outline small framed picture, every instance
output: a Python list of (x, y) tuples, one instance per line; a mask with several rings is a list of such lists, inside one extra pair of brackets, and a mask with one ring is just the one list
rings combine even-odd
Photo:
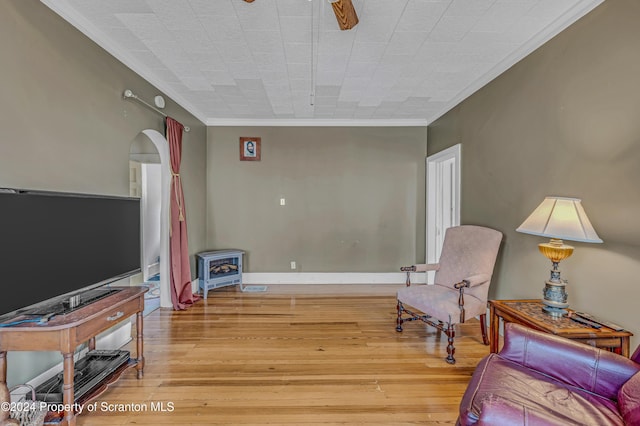
[(240, 137), (240, 142), (239, 146), (240, 152), (240, 161), (260, 161), (261, 157), (261, 137)]

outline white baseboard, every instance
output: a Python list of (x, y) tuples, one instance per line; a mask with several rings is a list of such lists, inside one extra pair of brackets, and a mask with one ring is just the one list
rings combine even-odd
[[(385, 273), (294, 273), (273, 273), (243, 272), (242, 277), (243, 284), (403, 284), (406, 280), (406, 273), (401, 272)], [(411, 274), (411, 281), (417, 283), (425, 283), (426, 274), (422, 273)]]

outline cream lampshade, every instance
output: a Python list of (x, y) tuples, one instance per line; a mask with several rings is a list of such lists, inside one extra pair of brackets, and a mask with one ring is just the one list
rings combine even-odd
[(580, 199), (560, 197), (546, 197), (543, 201), (523, 223), (515, 231), (550, 238), (550, 243), (539, 243), (539, 251), (552, 261), (551, 275), (544, 289), (543, 310), (553, 316), (561, 316), (567, 313), (566, 309), (569, 305), (567, 302), (566, 281), (561, 279), (558, 267), (560, 261), (569, 257), (573, 253), (574, 247), (564, 244), (563, 240), (568, 240), (580, 242), (599, 243), (603, 242), (598, 236), (585, 213)]

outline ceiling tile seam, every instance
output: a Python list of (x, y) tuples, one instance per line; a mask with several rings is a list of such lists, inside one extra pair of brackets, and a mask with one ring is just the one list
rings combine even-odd
[[(349, 51), (347, 63), (345, 70), (346, 71), (342, 74), (342, 78), (338, 87), (339, 87), (338, 100), (344, 84), (344, 81), (347, 75), (347, 70), (352, 61), (354, 47), (356, 43), (357, 33), (358, 27), (356, 24), (356, 26), (349, 30), (347, 31), (354, 31), (354, 35), (353, 35), (351, 44), (351, 48)], [(319, 1), (323, 1), (325, 0), (321, 0)]]
[[(280, 18), (280, 10), (279, 12), (278, 1), (275, 5), (276, 9), (276, 14), (278, 21), (279, 35), (282, 48), (286, 59), (286, 51), (284, 47), (284, 43), (282, 35), (281, 25)], [(253, 50), (249, 47), (250, 45), (246, 37), (248, 31), (243, 28), (242, 32), (244, 41), (247, 46), (251, 57), (255, 65), (257, 63), (255, 55)], [(266, 96), (269, 101), (269, 105), (271, 109), (271, 112), (276, 118), (278, 114), (274, 111), (273, 103), (267, 92)], [(231, 3), (237, 17), (240, 24), (240, 21), (237, 8), (235, 3)], [(288, 67), (286, 67), (287, 79), (290, 85), (291, 77), (290, 79), (289, 74)], [(262, 83), (264, 89), (264, 81), (261, 74), (260, 76), (260, 80)], [(289, 103), (293, 109), (293, 106), (289, 95)], [(251, 7), (251, 5), (243, 5), (247, 6)], [(289, 86), (289, 92), (291, 89)]]
[[(438, 26), (442, 20), (443, 18), (451, 8), (452, 2), (453, 0), (447, 4), (447, 6), (431, 29), (428, 33), (428, 34), (420, 45), (417, 51), (420, 51), (423, 47), (429, 40), (433, 32)], [(458, 94), (463, 92), (463, 90), (459, 90)], [(492, 4), (492, 7), (494, 3), (495, 5), (495, 0)], [(424, 81), (428, 77), (425, 77)], [(468, 86), (464, 88), (466, 90)], [(428, 116), (424, 118), (428, 119)]]
[[(216, 46), (215, 41), (211, 37), (210, 33), (207, 30), (203, 23), (194, 9), (190, 1), (187, 1), (189, 7), (195, 19), (210, 43), (210, 45), (216, 52), (218, 56), (222, 59), (222, 57)], [(210, 79), (206, 77), (202, 71), (198, 68), (199, 71), (203, 76), (209, 83), (213, 92), (216, 92), (215, 86)], [(230, 71), (226, 63), (222, 60), (224, 67), (225, 72), (230, 75)], [(195, 62), (192, 58), (192, 65)]]
[[(451, 7), (452, 1), (449, 1), (446, 8), (440, 15), (437, 20), (428, 32), (427, 36), (425, 38), (417, 49), (416, 52), (421, 50), (425, 44), (429, 39), (430, 36), (441, 21), (443, 17), (447, 14), (447, 12)], [(399, 16), (398, 20), (395, 24), (392, 34), (398, 33), (397, 29), (402, 17), (406, 11), (409, 2), (406, 2), (402, 12)], [(390, 41), (386, 44), (384, 52), (382, 53), (382, 57), (384, 57), (388, 50), (392, 40), (388, 40)], [(376, 72), (380, 65), (379, 61), (376, 66)]]

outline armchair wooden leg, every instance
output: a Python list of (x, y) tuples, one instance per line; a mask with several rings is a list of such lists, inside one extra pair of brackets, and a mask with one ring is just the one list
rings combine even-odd
[(480, 317), (480, 324), (483, 341), (484, 345), (489, 345), (489, 340), (487, 330), (486, 318), (486, 314), (481, 314)]
[(396, 323), (397, 323), (396, 327), (396, 331), (398, 332), (402, 332), (403, 330), (402, 326), (403, 322), (402, 316), (403, 308), (402, 304), (399, 300), (397, 303), (397, 319)]
[(455, 360), (453, 355), (455, 354), (455, 348), (453, 342), (454, 342), (455, 332), (454, 326), (449, 322), (446, 332), (448, 339), (447, 351), (448, 355), (447, 354), (446, 362), (450, 364), (455, 364)]

